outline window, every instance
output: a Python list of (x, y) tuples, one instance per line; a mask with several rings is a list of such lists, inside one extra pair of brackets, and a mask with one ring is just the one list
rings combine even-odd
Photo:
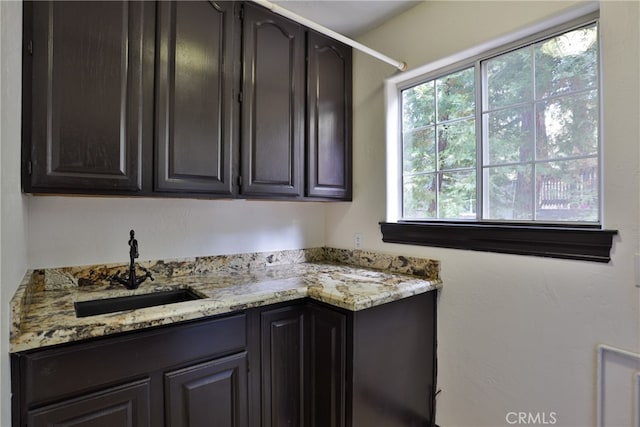
[(597, 25), (593, 23), (497, 56), (476, 61), (473, 66), (437, 77), (402, 90), (402, 219), (439, 219), (599, 223), (599, 98)]
[[(525, 40), (479, 53), (466, 60), (448, 63), (406, 80), (393, 80), (387, 83), (387, 92), (393, 91), (388, 107), (396, 109), (397, 113), (389, 112), (389, 117), (396, 117), (392, 130), (389, 162), (397, 162), (389, 168), (388, 186), (389, 222), (383, 224), (383, 240), (396, 242), (604, 261), (608, 261), (613, 231), (604, 232), (606, 256), (596, 260), (591, 253), (583, 258), (566, 253), (567, 249), (548, 249), (549, 232), (563, 245), (585, 245), (585, 240), (566, 242), (568, 230), (590, 237), (603, 235), (601, 228), (599, 43), (597, 17), (591, 16), (530, 36)], [(476, 230), (489, 230), (487, 236), (478, 235), (476, 242), (469, 242), (470, 225)], [(525, 240), (513, 230), (526, 229), (528, 234)], [(506, 228), (509, 234), (503, 243), (496, 243)], [(532, 251), (522, 247), (535, 245), (540, 237), (540, 247)], [(544, 228), (544, 233), (529, 233), (538, 228)]]

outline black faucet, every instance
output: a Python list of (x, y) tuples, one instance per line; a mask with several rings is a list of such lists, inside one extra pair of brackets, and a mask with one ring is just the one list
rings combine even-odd
[(137, 240), (135, 238), (135, 234), (134, 230), (130, 230), (130, 238), (128, 243), (130, 247), (130, 259), (129, 276), (120, 276), (119, 272), (117, 272), (111, 277), (112, 281), (123, 285), (128, 289), (135, 289), (148, 278), (152, 281), (155, 281), (150, 271), (143, 267), (139, 266), (145, 273), (145, 275), (141, 277), (136, 277), (135, 258), (139, 257)]

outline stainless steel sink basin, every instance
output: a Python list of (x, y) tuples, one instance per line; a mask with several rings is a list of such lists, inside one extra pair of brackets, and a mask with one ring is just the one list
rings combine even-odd
[(162, 305), (201, 299), (203, 297), (188, 289), (179, 289), (177, 290), (164, 291), (146, 294), (86, 301), (78, 302), (74, 303), (76, 317), (86, 317), (103, 314)]

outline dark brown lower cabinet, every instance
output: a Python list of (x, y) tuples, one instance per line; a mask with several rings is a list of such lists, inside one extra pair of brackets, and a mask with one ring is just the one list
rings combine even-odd
[(292, 305), (288, 304), (262, 309), (255, 320), (259, 334), (254, 337), (260, 348), (259, 373), (260, 382), (256, 386), (260, 396), (260, 418), (264, 427), (310, 426), (325, 427), (345, 427), (345, 417), (346, 315), (330, 307), (326, 307), (313, 302)]
[(429, 292), (356, 312), (352, 312), (314, 301), (292, 305), (288, 303), (257, 309), (248, 318), (250, 348), (259, 348), (260, 352), (251, 356), (253, 360), (250, 383), (251, 394), (259, 393), (250, 410), (255, 420), (262, 420), (251, 425), (266, 427), (294, 426), (299, 427), (382, 427), (435, 426), (435, 408), (436, 292)]
[(80, 427), (161, 427), (401, 427), (434, 425), (436, 292), (430, 292), (353, 313), (311, 300), (281, 303), (229, 315), (41, 349), (11, 354), (13, 427), (65, 426)]
[(352, 313), (348, 327), (349, 342), (347, 384), (350, 395), (347, 413), (347, 426), (360, 427), (374, 426), (395, 427), (424, 426), (435, 426), (435, 409), (434, 405), (435, 387), (436, 341), (436, 292), (433, 291)]
[(197, 427), (204, 426), (227, 427), (247, 427), (247, 377), (246, 373), (247, 363), (247, 353), (244, 352), (224, 358), (209, 361), (164, 374), (165, 393), (166, 427)]
[(311, 427), (344, 427), (346, 420), (345, 404), (346, 400), (346, 332), (347, 315), (333, 309), (315, 304), (310, 304), (307, 313), (307, 341), (309, 350), (307, 354), (307, 393), (306, 416), (307, 425)]
[[(246, 313), (229, 315), (144, 330), (35, 350), (11, 354), (12, 384), (12, 427), (37, 426), (111, 427), (128, 426), (136, 427), (153, 426), (246, 426), (247, 391), (246, 386), (247, 362)], [(184, 417), (203, 415), (223, 420), (231, 418), (231, 423), (204, 424), (184, 423)], [(184, 389), (178, 393), (176, 384), (180, 384)]]
[(150, 385), (148, 379), (144, 379), (77, 398), (68, 400), (28, 412), (28, 425), (36, 427), (63, 426), (67, 427), (119, 427), (150, 426)]
[(295, 305), (262, 312), (261, 317), (261, 340), (260, 344), (261, 362), (261, 379), (262, 425), (266, 427), (303, 426), (304, 400), (304, 317), (305, 313), (304, 306)]

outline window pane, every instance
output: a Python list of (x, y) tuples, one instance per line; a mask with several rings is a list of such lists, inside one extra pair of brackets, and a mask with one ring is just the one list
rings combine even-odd
[(537, 126), (536, 150), (538, 159), (550, 159), (561, 157), (587, 155), (596, 155), (598, 147), (598, 117), (599, 113), (597, 91), (590, 91), (582, 95), (557, 98), (549, 101), (536, 104), (537, 112), (536, 116)]
[(475, 102), (474, 75), (474, 68), (469, 69), (450, 74), (443, 78), (437, 80), (437, 92), (438, 122), (446, 121), (458, 118), (470, 116), (474, 114)]
[(486, 219), (507, 220), (533, 220), (532, 197), (533, 190), (532, 179), (532, 165), (518, 165), (516, 166), (494, 167), (484, 169), (485, 193), (485, 202), (484, 215)]
[(441, 184), (439, 200), (439, 217), (443, 219), (476, 219), (476, 173), (474, 169), (468, 171), (464, 171), (445, 173), (441, 173)]
[[(403, 217), (407, 219), (480, 219), (509, 221), (574, 222), (597, 222), (599, 218), (599, 104), (598, 37), (596, 24), (589, 25), (494, 57), (486, 57), (467, 69), (444, 75), (402, 91), (402, 171)], [(482, 110), (476, 108), (477, 83), (482, 85)], [(481, 192), (477, 188), (479, 173), (482, 173)], [(482, 162), (476, 159), (481, 152)]]
[(530, 101), (532, 96), (531, 55), (531, 48), (527, 47), (500, 56), (489, 60), (485, 61), (487, 85), (487, 105), (486, 109), (490, 110), (518, 103)]
[(406, 173), (431, 172), (435, 172), (435, 135), (433, 127), (428, 127), (403, 134), (403, 171)]
[(439, 170), (454, 169), (471, 167), (475, 166), (476, 152), (475, 123), (475, 119), (469, 119), (449, 124), (437, 126), (438, 132), (438, 140)]
[(597, 32), (596, 25), (585, 28), (578, 29), (540, 43), (535, 46), (535, 53), (536, 67), (535, 71), (536, 81), (536, 99), (597, 87)]
[(436, 195), (435, 174), (424, 174), (414, 176), (404, 177), (403, 188), (403, 218), (408, 219), (431, 219), (436, 218)]
[(435, 100), (434, 87), (434, 81), (430, 81), (420, 85), (407, 89), (402, 92), (403, 115), (402, 125), (405, 132), (409, 130), (429, 125), (434, 123)]
[(536, 219), (543, 221), (579, 221), (594, 222), (598, 221), (598, 190), (599, 186), (597, 158), (551, 162), (539, 164), (536, 171), (536, 185), (537, 189), (536, 206)]
[(485, 142), (485, 164), (492, 164), (525, 162), (533, 160), (533, 112), (530, 106), (507, 109), (485, 114), (485, 127), (487, 136)]

